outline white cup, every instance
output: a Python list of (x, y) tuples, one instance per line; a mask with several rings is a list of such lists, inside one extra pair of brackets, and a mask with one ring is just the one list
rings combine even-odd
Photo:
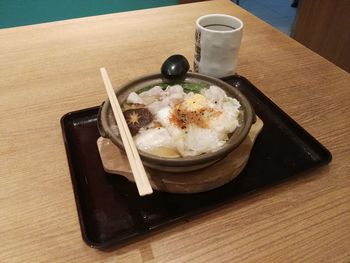
[(239, 19), (232, 16), (221, 14), (210, 14), (198, 18), (196, 22), (195, 44), (195, 48), (194, 71), (203, 74), (219, 78), (231, 75), (234, 73), (237, 65), (238, 54), (243, 32), (243, 22)]

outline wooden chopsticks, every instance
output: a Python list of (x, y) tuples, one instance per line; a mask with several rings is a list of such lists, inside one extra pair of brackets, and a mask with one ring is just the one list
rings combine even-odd
[(100, 68), (101, 75), (108, 95), (115, 119), (117, 123), (118, 127), (124, 146), (131, 168), (138, 191), (140, 196), (148, 195), (153, 193), (153, 191), (149, 181), (140, 157), (133, 139), (125, 119), (123, 114), (119, 103), (105, 68)]

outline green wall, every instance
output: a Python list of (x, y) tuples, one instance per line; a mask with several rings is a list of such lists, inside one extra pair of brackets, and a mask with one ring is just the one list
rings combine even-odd
[(132, 0), (128, 1), (116, 0), (0, 0), (0, 28), (5, 28), (40, 23), (67, 19), (81, 17), (112, 13), (156, 7), (174, 5), (178, 3), (178, 0)]

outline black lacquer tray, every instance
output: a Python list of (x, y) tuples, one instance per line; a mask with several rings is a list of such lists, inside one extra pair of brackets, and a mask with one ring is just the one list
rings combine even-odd
[(217, 207), (222, 204), (238, 199), (248, 193), (292, 178), (297, 175), (306, 175), (305, 171), (324, 165), (331, 161), (331, 153), (279, 108), (244, 77), (235, 75), (224, 79), (228, 83), (237, 87), (249, 99), (257, 114), (264, 121), (264, 127), (257, 139), (253, 148), (247, 165), (240, 175), (231, 182), (219, 188), (203, 193), (186, 195), (157, 192), (150, 196), (140, 197), (134, 184), (129, 182), (123, 177), (106, 173), (103, 168), (96, 143), (99, 136), (96, 120), (98, 111), (98, 107), (68, 113), (62, 117), (61, 124), (81, 228), (83, 238), (88, 245), (100, 249), (110, 249), (152, 232), (172, 223)]

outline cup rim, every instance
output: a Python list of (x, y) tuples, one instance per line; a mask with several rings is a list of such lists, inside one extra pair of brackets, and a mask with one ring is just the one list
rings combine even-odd
[[(223, 14), (211, 14), (207, 15), (201, 16), (196, 20), (196, 26), (202, 30), (205, 31), (213, 33), (224, 34), (231, 33), (242, 30), (243, 26), (244, 25), (242, 20), (237, 17), (229, 15)], [(233, 20), (237, 21), (241, 24), (240, 25), (238, 28), (230, 30), (225, 31), (221, 31), (209, 29), (202, 26), (200, 23), (203, 19), (207, 18), (209, 17), (224, 17), (229, 18)]]

